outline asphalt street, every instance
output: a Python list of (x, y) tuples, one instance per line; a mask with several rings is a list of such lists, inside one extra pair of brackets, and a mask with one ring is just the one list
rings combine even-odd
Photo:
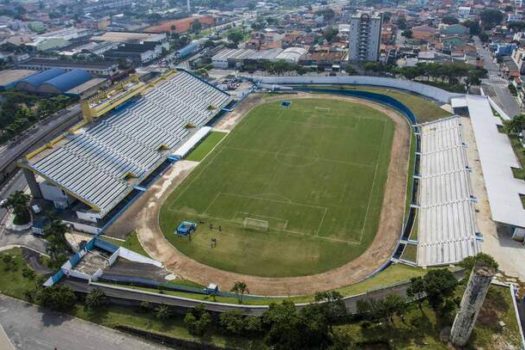
[(478, 37), (474, 37), (474, 40), (477, 52), (483, 60), (484, 64), (484, 68), (488, 71), (488, 78), (482, 81), (484, 91), (489, 96), (501, 107), (506, 114), (510, 117), (520, 114), (520, 107), (515, 98), (508, 89), (508, 81), (500, 76), (499, 65), (495, 63), (488, 50), (484, 48)]
[(54, 349), (97, 350), (138, 349), (142, 350), (167, 349), (158, 345), (147, 342), (139, 338), (66, 315), (50, 311), (41, 312), (38, 307), (0, 294), (0, 324), (16, 349), (27, 350), (40, 349), (38, 350)]

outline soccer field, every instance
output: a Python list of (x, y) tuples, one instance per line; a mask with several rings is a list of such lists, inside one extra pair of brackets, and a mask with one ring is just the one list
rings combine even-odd
[[(166, 237), (183, 253), (203, 263), (222, 269), (251, 275), (275, 277), (308, 275), (323, 272), (342, 265), (363, 253), (375, 237), (382, 205), (383, 193), (389, 163), (394, 127), (393, 121), (382, 113), (364, 105), (334, 100), (316, 98), (312, 99), (294, 99), (288, 108), (282, 107), (279, 101), (258, 105), (239, 124), (166, 200), (160, 212), (160, 225)], [(181, 220), (201, 222), (190, 240), (172, 233)], [(217, 245), (212, 248), (211, 239), (217, 239)]]

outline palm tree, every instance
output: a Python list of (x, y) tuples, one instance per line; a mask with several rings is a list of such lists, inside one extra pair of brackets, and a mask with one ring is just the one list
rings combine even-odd
[(31, 219), (31, 214), (29, 208), (30, 195), (26, 194), (22, 191), (13, 192), (2, 206), (4, 208), (12, 209), (15, 216), (13, 222), (16, 225), (23, 225), (29, 223)]
[(235, 282), (231, 290), (232, 292), (236, 293), (240, 303), (242, 304), (243, 300), (243, 297), (244, 293), (249, 292), (249, 291), (245, 282), (240, 281), (236, 281), (238, 282)]

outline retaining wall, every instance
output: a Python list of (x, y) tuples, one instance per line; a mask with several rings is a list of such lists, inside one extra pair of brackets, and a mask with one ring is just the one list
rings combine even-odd
[(464, 94), (454, 93), (432, 86), (408, 80), (383, 77), (361, 76), (255, 76), (251, 77), (247, 76), (245, 78), (253, 80), (264, 84), (297, 85), (313, 84), (328, 85), (349, 85), (374, 86), (398, 89), (403, 90), (422, 95), (442, 103), (449, 103), (451, 98), (464, 96)]

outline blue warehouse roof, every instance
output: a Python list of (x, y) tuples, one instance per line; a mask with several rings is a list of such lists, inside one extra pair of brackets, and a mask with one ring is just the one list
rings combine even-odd
[(65, 70), (64, 70), (60, 68), (53, 68), (30, 76), (21, 80), (20, 82), (24, 82), (36, 87), (40, 86), (43, 83), (47, 81), (65, 73)]
[(78, 70), (73, 70), (66, 73), (61, 74), (46, 81), (43, 85), (50, 85), (54, 87), (62, 92), (65, 92), (79, 85), (84, 83), (92, 78), (88, 72), (84, 70), (76, 69)]

